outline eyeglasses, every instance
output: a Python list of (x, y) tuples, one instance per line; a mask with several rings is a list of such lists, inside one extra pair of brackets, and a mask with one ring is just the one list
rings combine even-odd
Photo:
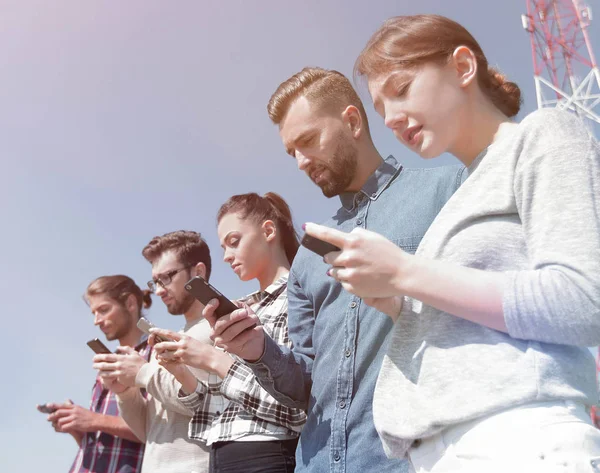
[(187, 266), (182, 268), (170, 271), (163, 275), (158, 277), (157, 278), (147, 282), (149, 289), (154, 293), (156, 292), (157, 286), (161, 286), (164, 289), (171, 283), (174, 276), (178, 273), (193, 266)]

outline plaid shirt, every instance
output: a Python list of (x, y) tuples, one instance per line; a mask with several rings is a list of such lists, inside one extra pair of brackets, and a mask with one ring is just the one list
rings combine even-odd
[[(79, 450), (69, 473), (131, 473), (140, 472), (141, 468), (144, 450), (144, 444), (135, 442), (111, 435), (101, 431), (84, 433)], [(103, 388), (98, 376), (92, 390), (92, 397), (90, 405), (90, 410), (104, 415), (119, 416), (119, 412), (115, 394), (108, 390)], [(152, 348), (144, 342), (135, 348), (145, 359), (149, 360)]]
[[(260, 386), (252, 370), (237, 357), (225, 377), (222, 381), (213, 373), (209, 374), (209, 383), (199, 382), (197, 392), (180, 398), (181, 402), (195, 411), (189, 427), (190, 438), (204, 441), (208, 445), (218, 442), (229, 441), (256, 436), (255, 440), (278, 439), (290, 439), (298, 437), (307, 417), (303, 410), (287, 407), (278, 402)], [(288, 336), (287, 313), (288, 302), (287, 295), (287, 274), (272, 284), (264, 291), (258, 291), (248, 296), (244, 300), (257, 315), (266, 333), (277, 343), (291, 348), (291, 342)]]

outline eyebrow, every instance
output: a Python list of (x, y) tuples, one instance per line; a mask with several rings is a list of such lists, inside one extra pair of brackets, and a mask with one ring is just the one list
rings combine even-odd
[[(240, 232), (237, 230), (233, 230), (229, 232), (224, 236), (224, 237), (222, 241), (226, 241), (232, 233)], [(224, 246), (221, 242), (220, 246), (224, 249)]]

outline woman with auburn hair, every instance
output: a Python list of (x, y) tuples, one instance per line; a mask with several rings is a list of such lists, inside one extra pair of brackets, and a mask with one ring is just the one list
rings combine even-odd
[(327, 254), (324, 260), (332, 266), (328, 273), (342, 283), (345, 288), (392, 317), (396, 321), (374, 395), (374, 420), (388, 456), (408, 457), (417, 472), (467, 471), (592, 472), (600, 465), (600, 432), (591, 425), (588, 408), (597, 402), (594, 360), (587, 347), (600, 344), (600, 157), (597, 144), (577, 117), (561, 110), (536, 110), (518, 123), (513, 120), (520, 107), (520, 89), (489, 65), (480, 47), (466, 29), (450, 19), (432, 14), (391, 18), (374, 34), (356, 62), (356, 74), (365, 78), (376, 110), (400, 142), (427, 160), (449, 151), (468, 168), (468, 178), (442, 209), (424, 237), (414, 257), (379, 235), (359, 228), (349, 234), (307, 223), (306, 232), (338, 246), (342, 251)]
[[(181, 401), (197, 411), (190, 425), (190, 436), (211, 446), (210, 472), (258, 472), (291, 473), (295, 467), (295, 452), (300, 431), (306, 420), (305, 411), (284, 406), (271, 397), (258, 383), (251, 369), (226, 353), (176, 333), (164, 330), (153, 331), (176, 341), (155, 344), (155, 349), (167, 370), (174, 361), (212, 373), (206, 383), (191, 379), (180, 379), (185, 391), (196, 394), (180, 397)], [(219, 240), (224, 251), (224, 260), (242, 281), (256, 280), (259, 284), (259, 290), (242, 299), (239, 304), (257, 316), (266, 333), (281, 345), (291, 347), (287, 322), (287, 280), (291, 264), (299, 246), (289, 207), (279, 195), (270, 192), (261, 197), (255, 193), (232, 196), (219, 210), (217, 216)], [(203, 311), (212, 313), (215, 307), (210, 302)]]

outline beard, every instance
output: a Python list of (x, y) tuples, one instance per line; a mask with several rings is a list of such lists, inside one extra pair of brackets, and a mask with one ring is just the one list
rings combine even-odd
[(321, 188), (323, 195), (329, 198), (336, 196), (344, 192), (350, 185), (355, 176), (356, 172), (358, 156), (358, 151), (355, 145), (346, 138), (341, 132), (337, 140), (337, 145), (332, 157), (326, 166), (318, 166), (317, 169), (322, 169), (329, 173), (329, 177), (317, 185)]
[(174, 300), (172, 304), (166, 308), (171, 315), (181, 315), (185, 313), (189, 310), (196, 299), (190, 293), (185, 293), (180, 300)]

